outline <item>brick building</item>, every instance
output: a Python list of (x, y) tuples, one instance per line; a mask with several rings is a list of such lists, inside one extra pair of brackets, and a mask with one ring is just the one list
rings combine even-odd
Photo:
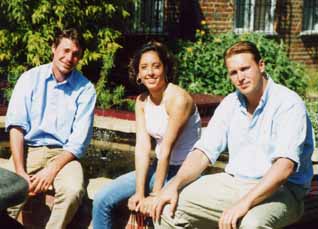
[(263, 32), (274, 39), (282, 39), (286, 45), (288, 54), (291, 60), (303, 63), (312, 68), (318, 69), (318, 0), (213, 0), (142, 0), (135, 5), (134, 17), (134, 24), (131, 30), (127, 34), (133, 37), (138, 36), (143, 36), (147, 38), (150, 36), (160, 36), (172, 39), (176, 38), (193, 39), (195, 30), (200, 26), (200, 21), (205, 19), (212, 33), (219, 33), (231, 31), (236, 33), (251, 32)]

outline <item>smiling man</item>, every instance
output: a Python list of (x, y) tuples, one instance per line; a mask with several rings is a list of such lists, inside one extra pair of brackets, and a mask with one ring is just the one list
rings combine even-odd
[[(83, 181), (83, 171), (78, 159), (83, 156), (92, 136), (93, 113), (96, 97), (94, 86), (79, 72), (75, 68), (82, 57), (84, 49), (82, 38), (76, 29), (68, 29), (57, 33), (52, 45), (53, 59), (51, 63), (33, 68), (21, 75), (16, 84), (9, 105), (6, 118), (6, 128), (9, 132), (12, 155), (11, 160), (11, 169), (21, 176), (25, 178), (29, 185), (29, 195), (35, 195), (42, 192), (46, 192), (51, 186), (55, 192), (54, 205), (46, 228), (65, 228), (74, 215), (81, 201), (84, 192)], [(22, 205), (10, 209), (11, 216), (17, 217)]]
[[(245, 41), (233, 44), (224, 54), (224, 59), (232, 84), (236, 87), (237, 91), (227, 96), (218, 107), (199, 141), (195, 145), (192, 152), (188, 156), (177, 174), (165, 188), (159, 193), (150, 213), (156, 222), (156, 228), (219, 228), (223, 229), (234, 228), (280, 228), (295, 222), (301, 217), (303, 210), (303, 199), (310, 186), (313, 173), (311, 158), (313, 150), (313, 137), (312, 126), (307, 114), (305, 105), (301, 99), (296, 93), (281, 85), (275, 83), (265, 71), (265, 65), (255, 44)], [(209, 163), (214, 164), (220, 155), (227, 148), (229, 153), (229, 161), (225, 168), (225, 172), (199, 177)]]

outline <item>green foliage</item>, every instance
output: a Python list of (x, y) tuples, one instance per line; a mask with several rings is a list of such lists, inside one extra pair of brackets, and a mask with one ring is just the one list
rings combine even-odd
[(297, 92), (301, 95), (304, 95), (306, 87), (306, 73), (303, 66), (299, 64), (290, 61), (284, 47), (283, 42), (277, 43), (275, 40), (267, 38), (263, 35), (258, 33), (249, 33), (238, 35), (231, 33), (225, 33), (217, 35), (208, 34), (203, 30), (197, 30), (196, 37), (196, 41), (192, 42), (186, 41), (179, 41), (176, 55), (178, 62), (178, 70), (179, 68), (178, 80), (179, 84), (184, 88), (193, 93), (203, 93), (219, 95), (225, 95), (235, 90), (231, 84), (224, 65), (223, 56), (224, 51), (234, 43), (240, 40), (248, 40), (253, 42), (257, 45), (266, 64), (266, 70), (274, 81), (282, 84)]
[(306, 98), (305, 101), (306, 106), (309, 116), (310, 119), (312, 123), (315, 135), (315, 140), (317, 144), (318, 141), (318, 122), (317, 116), (318, 112), (318, 102), (317, 98)]
[(77, 67), (81, 71), (83, 67), (96, 66), (100, 66), (99, 79), (96, 86), (98, 96), (97, 105), (109, 106), (103, 99), (113, 102), (114, 101), (118, 102), (118, 96), (123, 95), (122, 91), (122, 87), (112, 89), (107, 78), (110, 70), (113, 66), (114, 57), (117, 51), (121, 47), (116, 41), (121, 35), (120, 29), (124, 28), (127, 19), (130, 14), (127, 10), (129, 5), (136, 0), (109, 0), (107, 1), (101, 0), (1, 0), (0, 5), (0, 80), (7, 79), (10, 87), (5, 90), (6, 97), (9, 99), (13, 87), (20, 74), (30, 68), (51, 61), (51, 43), (56, 29), (61, 29), (73, 26), (80, 28), (83, 34), (87, 47), (82, 60)]
[(307, 79), (308, 85), (306, 91), (306, 96), (309, 97), (318, 97), (318, 73), (315, 69), (309, 68), (305, 70), (308, 74), (308, 81)]

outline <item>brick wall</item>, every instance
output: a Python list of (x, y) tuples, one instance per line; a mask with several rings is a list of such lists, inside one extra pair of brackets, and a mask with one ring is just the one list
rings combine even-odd
[[(276, 38), (281, 39), (285, 42), (288, 54), (291, 60), (303, 63), (312, 68), (318, 69), (318, 36), (299, 36), (302, 29), (303, 0), (277, 0), (276, 4), (277, 4), (274, 24), (277, 34)], [(233, 30), (234, 10), (235, 4), (235, 0), (196, 0), (198, 1), (190, 0), (167, 0), (167, 8), (168, 10), (167, 15), (174, 15), (175, 24), (179, 24), (179, 28), (173, 31), (180, 31), (187, 29), (189, 25), (188, 21), (206, 20), (210, 30), (214, 33), (219, 33)], [(183, 5), (188, 4), (188, 10), (194, 7), (193, 5), (197, 4), (200, 12), (197, 12), (193, 15), (188, 15), (187, 22), (182, 22), (178, 16), (182, 15), (180, 8)], [(191, 36), (184, 36), (179, 32), (178, 37), (187, 38), (191, 38)], [(171, 10), (173, 7), (173, 13)]]

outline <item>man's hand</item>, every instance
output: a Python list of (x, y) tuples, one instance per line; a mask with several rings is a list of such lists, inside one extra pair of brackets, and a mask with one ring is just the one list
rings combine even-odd
[(236, 204), (232, 207), (228, 209), (223, 212), (219, 221), (219, 228), (222, 229), (234, 229), (238, 228), (237, 225), (238, 220), (241, 218), (246, 215), (249, 210), (251, 205), (243, 198)]
[(170, 214), (171, 218), (173, 216), (176, 209), (177, 204), (178, 200), (179, 194), (177, 190), (174, 186), (170, 185), (169, 185), (162, 189), (161, 190), (152, 202), (151, 212), (151, 216), (154, 222), (158, 222), (162, 213), (162, 211), (164, 207), (166, 204), (170, 204)]
[(35, 174), (30, 177), (31, 182), (30, 191), (32, 193), (38, 194), (36, 193), (38, 193), (47, 191), (52, 184), (57, 174), (56, 169), (54, 169), (54, 167), (49, 165), (49, 166), (44, 168)]

